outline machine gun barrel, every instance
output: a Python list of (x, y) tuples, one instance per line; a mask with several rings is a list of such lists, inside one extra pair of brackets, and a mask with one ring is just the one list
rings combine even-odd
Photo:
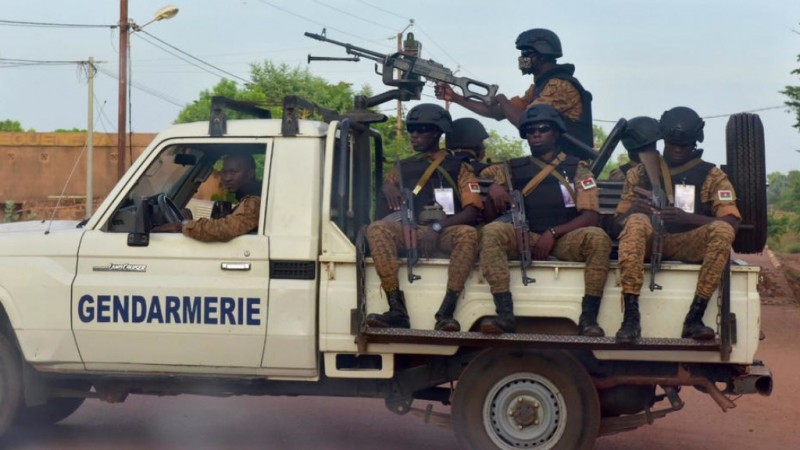
[(313, 61), (339, 61), (356, 62), (360, 61), (360, 56), (348, 57), (329, 57), (313, 56), (309, 54), (307, 58), (307, 62), (309, 63)]

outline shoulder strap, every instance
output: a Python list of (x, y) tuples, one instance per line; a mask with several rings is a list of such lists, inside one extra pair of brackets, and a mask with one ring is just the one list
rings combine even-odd
[(561, 151), (556, 158), (549, 163), (545, 163), (538, 159), (531, 157), (532, 162), (542, 168), (540, 172), (530, 180), (522, 190), (523, 196), (528, 196), (547, 176), (552, 174), (563, 184), (567, 187), (574, 199), (575, 196), (574, 191), (566, 180), (559, 173), (553, 173), (560, 163), (565, 160), (567, 155)]
[(432, 174), (440, 165), (447, 155), (447, 151), (440, 151), (429, 165), (416, 184), (413, 190), (413, 194), (416, 195), (421, 191), (430, 178)]

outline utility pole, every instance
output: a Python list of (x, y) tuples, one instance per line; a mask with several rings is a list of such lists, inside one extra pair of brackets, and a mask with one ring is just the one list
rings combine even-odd
[(118, 179), (121, 179), (126, 169), (126, 147), (127, 95), (127, 75), (129, 36), (128, 0), (120, 0), (119, 39), (119, 65), (118, 88), (118, 130), (117, 171)]
[(86, 172), (86, 218), (91, 217), (93, 210), (93, 115), (94, 79), (96, 71), (94, 64), (94, 58), (90, 57), (88, 61), (88, 114), (87, 137), (87, 152), (86, 156), (87, 160)]

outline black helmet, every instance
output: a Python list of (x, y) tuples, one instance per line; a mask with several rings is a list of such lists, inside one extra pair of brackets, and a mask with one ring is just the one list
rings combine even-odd
[(651, 117), (642, 116), (638, 116), (627, 121), (627, 125), (621, 139), (623, 145), (627, 151), (631, 152), (640, 150), (644, 147), (654, 143), (662, 138), (661, 134), (659, 121)]
[(687, 107), (679, 106), (664, 112), (661, 117), (660, 122), (660, 128), (662, 136), (666, 142), (681, 145), (688, 145), (703, 141), (704, 137), (703, 130), (704, 126), (704, 122), (695, 111)]
[(439, 105), (427, 103), (425, 104), (420, 104), (414, 107), (407, 113), (406, 120), (406, 125), (423, 124), (431, 124), (437, 126), (443, 133), (449, 133), (452, 128), (452, 119), (450, 113)]
[(532, 49), (544, 56), (548, 56), (554, 59), (558, 58), (562, 56), (562, 50), (560, 40), (556, 34), (548, 29), (534, 28), (521, 33), (516, 40), (516, 46), (518, 50)]
[(484, 140), (490, 137), (481, 122), (473, 118), (461, 118), (453, 121), (451, 131), (446, 135), (445, 142), (446, 147), (450, 149), (463, 148), (472, 149), (476, 149), (480, 148)]
[(525, 130), (527, 126), (535, 122), (548, 121), (553, 123), (560, 131), (562, 133), (566, 131), (566, 126), (559, 112), (549, 104), (536, 104), (526, 109), (520, 117), (519, 128), (520, 137), (524, 139), (526, 138)]

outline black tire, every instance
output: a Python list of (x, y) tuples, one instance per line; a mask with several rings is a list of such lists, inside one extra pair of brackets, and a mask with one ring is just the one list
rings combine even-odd
[(0, 436), (4, 435), (8, 428), (14, 424), (18, 416), (23, 400), (23, 390), (21, 376), (20, 356), (13, 344), (11, 344), (6, 336), (0, 335)]
[(452, 424), (461, 448), (477, 450), (496, 449), (507, 450), (525, 448), (569, 450), (592, 449), (599, 431), (601, 413), (597, 392), (585, 368), (568, 353), (560, 351), (528, 351), (509, 349), (496, 349), (483, 352), (466, 367), (457, 383), (452, 404)]
[(766, 243), (767, 235), (767, 182), (765, 162), (765, 146), (763, 126), (758, 114), (740, 113), (730, 116), (726, 129), (727, 173), (733, 184), (737, 199), (737, 205), (742, 215), (742, 220), (732, 249), (739, 253), (757, 253), (762, 251)]

